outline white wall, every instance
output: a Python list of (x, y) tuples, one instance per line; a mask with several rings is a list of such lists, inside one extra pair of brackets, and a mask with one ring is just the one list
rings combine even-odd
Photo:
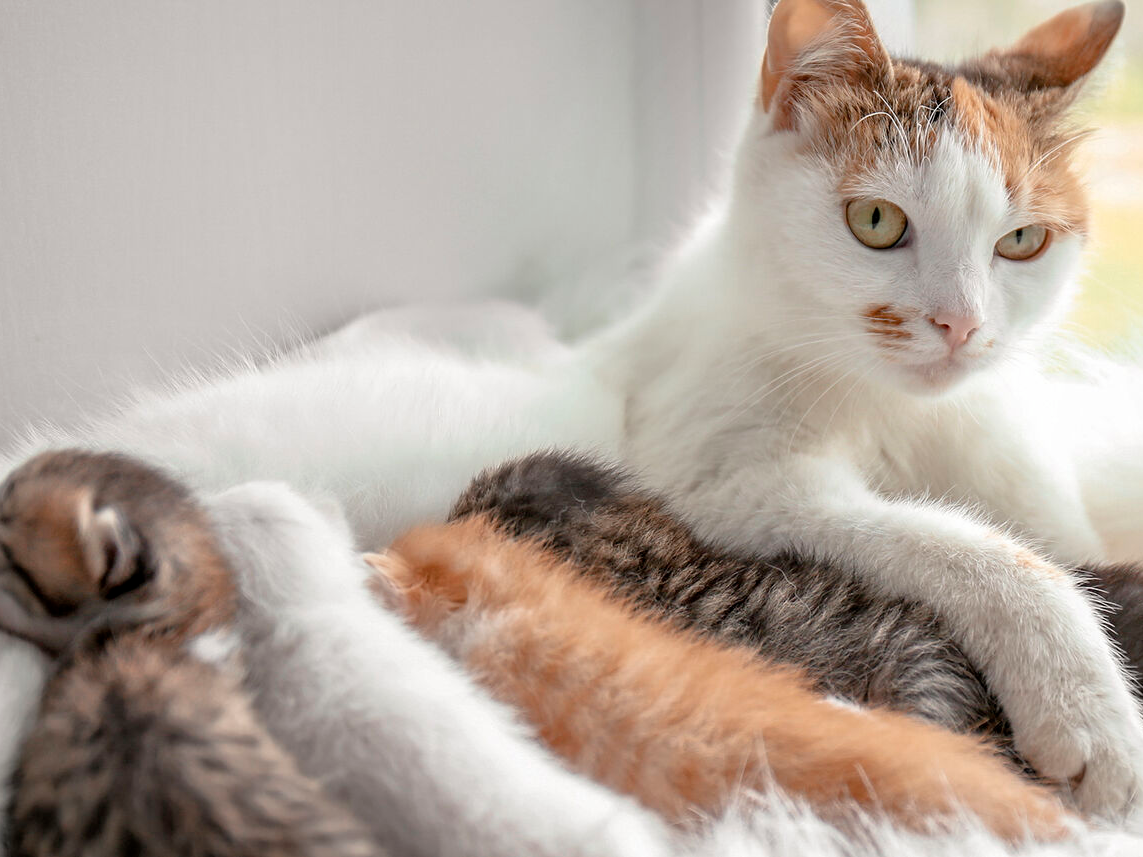
[(254, 341), (281, 338), (285, 324), (320, 331), (368, 307), (403, 300), (514, 290), (521, 281), (561, 276), (624, 244), (670, 230), (684, 220), (741, 105), (740, 92), (752, 82), (758, 17), (750, 0), (116, 0), (0, 0), (0, 441), (31, 418), (70, 420), (130, 386)]

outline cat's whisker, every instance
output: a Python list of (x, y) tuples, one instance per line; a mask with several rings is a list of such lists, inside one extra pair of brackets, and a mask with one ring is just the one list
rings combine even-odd
[(901, 119), (897, 114), (895, 110), (881, 91), (874, 89), (873, 93), (885, 106), (887, 113), (897, 131), (904, 147), (904, 152), (909, 152), (910, 148), (908, 134)]
[(847, 370), (838, 376), (833, 382), (823, 389), (819, 395), (815, 398), (805, 410), (802, 416), (795, 425), (793, 430), (790, 432), (787, 447), (787, 454), (792, 453), (793, 445), (799, 434), (801, 428), (805, 420), (817, 405), (820, 402), (840, 383), (852, 374), (854, 370)]
[(856, 389), (863, 384), (878, 367), (876, 363), (871, 363), (869, 367), (859, 376), (855, 379), (846, 392), (838, 401), (823, 427), (822, 434), (827, 436), (834, 419), (842, 407)]
[[(836, 362), (840, 358), (846, 357), (855, 352), (851, 350), (837, 351), (817, 357), (813, 360), (797, 365), (760, 388), (746, 400), (739, 405), (741, 409), (746, 410), (754, 408), (776, 392), (795, 380), (801, 378), (806, 374)], [(735, 415), (740, 412), (739, 408), (734, 410)]]
[(732, 372), (735, 377), (740, 377), (751, 369), (764, 362), (779, 355), (793, 353), (803, 348), (824, 343), (832, 343), (865, 339), (868, 335), (865, 331), (847, 334), (823, 336), (818, 338), (800, 341), (796, 341), (774, 348), (769, 351), (753, 356)]
[(1075, 142), (1089, 136), (1093, 133), (1092, 129), (1084, 129), (1061, 142), (1046, 152), (1028, 167), (1021, 176), (1017, 184), (1023, 184), (1026, 179), (1037, 169), (1059, 153), (1059, 152)]

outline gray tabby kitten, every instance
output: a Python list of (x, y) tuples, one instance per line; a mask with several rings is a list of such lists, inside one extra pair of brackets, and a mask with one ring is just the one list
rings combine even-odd
[[(859, 704), (887, 707), (917, 715), (956, 731), (985, 733), (1010, 752), (1008, 721), (980, 675), (931, 609), (914, 602), (876, 598), (848, 568), (786, 553), (760, 560), (725, 551), (699, 541), (659, 498), (640, 489), (636, 481), (620, 469), (572, 454), (538, 453), (480, 474), (456, 503), (452, 518), (490, 512), (518, 537), (539, 537), (561, 556), (643, 606), (669, 616), (683, 626), (709, 633), (723, 640), (752, 647), (772, 659), (802, 667), (822, 691)], [(1110, 601), (1129, 606), (1110, 610), (1111, 623), (1135, 666), (1143, 659), (1143, 583), (1131, 568), (1087, 569)]]
[(73, 657), (48, 685), (41, 713), (27, 741), (14, 782), (9, 831), (8, 857), (167, 857), (201, 855), (216, 857), (382, 857), (382, 852), (357, 820), (326, 796), (316, 782), (300, 774), (293, 759), (273, 740), (258, 720), (237, 680), (179, 650), (134, 633), (115, 640), (101, 651), (91, 648)]

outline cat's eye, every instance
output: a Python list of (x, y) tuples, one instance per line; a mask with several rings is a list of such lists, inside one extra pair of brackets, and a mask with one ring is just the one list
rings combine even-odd
[(1022, 261), (1029, 260), (1036, 256), (1046, 247), (1050, 233), (1044, 226), (1030, 225), (1013, 230), (1001, 238), (995, 245), (995, 250), (997, 254), (1009, 260)]
[(907, 217), (900, 207), (886, 200), (880, 199), (857, 199), (848, 203), (846, 209), (846, 217), (849, 228), (855, 237), (865, 245), (874, 249), (889, 249), (897, 245), (905, 234), (908, 224)]

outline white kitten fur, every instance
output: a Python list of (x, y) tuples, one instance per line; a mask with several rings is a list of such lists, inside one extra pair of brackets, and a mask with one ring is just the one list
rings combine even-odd
[(634, 803), (569, 772), (524, 733), (506, 709), (490, 700), (440, 652), (404, 625), (398, 617), (375, 606), (364, 584), (367, 568), (353, 549), (348, 529), (334, 525), (284, 486), (262, 483), (231, 489), (209, 504), (222, 541), (234, 564), (243, 601), (238, 626), (256, 706), (271, 732), (298, 757), (302, 770), (320, 780), (331, 794), (346, 802), (394, 854), (434, 857), (473, 856), (653, 855), (665, 853), (667, 834), (661, 823)]
[[(763, 554), (788, 549), (853, 565), (879, 592), (932, 604), (985, 675), (1013, 723), (1017, 745), (1042, 775), (1063, 780), (1084, 773), (1075, 795), (1082, 809), (1115, 815), (1143, 797), (1143, 726), (1122, 672), (1092, 609), (1065, 573), (1026, 545), (1067, 564), (1100, 558), (1104, 548), (1088, 514), (1075, 469), (1034, 359), (1039, 334), (1060, 314), (1078, 258), (1078, 240), (1061, 234), (1039, 259), (1018, 264), (995, 256), (991, 247), (1006, 231), (1035, 220), (1008, 203), (1001, 174), (988, 156), (943, 131), (923, 161), (882, 163), (862, 193), (895, 201), (907, 211), (914, 235), (907, 247), (881, 253), (859, 245), (846, 226), (838, 176), (827, 162), (800, 154), (794, 133), (772, 133), (769, 116), (757, 111), (740, 151), (732, 199), (704, 225), (668, 273), (659, 293), (643, 312), (593, 346), (598, 364), (628, 396), (626, 457), (712, 538)], [(979, 316), (983, 326), (954, 357), (927, 316), (945, 311)], [(870, 306), (915, 307), (892, 351), (866, 329)]]

